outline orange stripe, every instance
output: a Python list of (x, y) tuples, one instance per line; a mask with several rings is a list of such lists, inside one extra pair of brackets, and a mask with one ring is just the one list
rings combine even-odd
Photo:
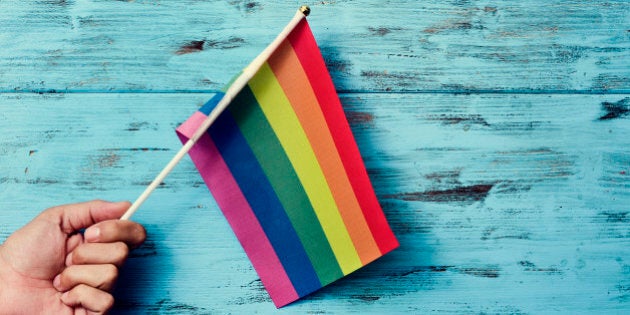
[(347, 229), (363, 265), (368, 263), (381, 256), (379, 249), (368, 226), (345, 170), (327, 125), (319, 104), (301, 64), (290, 43), (286, 41), (280, 45), (275, 53), (270, 58), (268, 62), (291, 104), (305, 132), (319, 163)]

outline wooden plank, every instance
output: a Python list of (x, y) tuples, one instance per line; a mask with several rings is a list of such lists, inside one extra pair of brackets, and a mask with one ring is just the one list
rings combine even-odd
[[(598, 93), (608, 91), (627, 93), (630, 88), (630, 42), (628, 36), (630, 9), (626, 0), (606, 1), (442, 1), (432, 0), (419, 3), (414, 1), (366, 1), (361, 3), (338, 1), (311, 2), (313, 13), (309, 19), (338, 89), (344, 91), (466, 91), (472, 90), (553, 92), (569, 90)], [(19, 2), (5, 1), (0, 2), (0, 91), (90, 90), (143, 91), (203, 91), (220, 89), (272, 40), (296, 10), (295, 2), (277, 1), (93, 1), (89, 0), (59, 1), (48, 0)]]
[[(630, 309), (630, 230), (627, 206), (630, 202), (630, 123), (630, 95), (412, 94), (350, 94), (341, 97), (381, 203), (402, 247), (366, 268), (281, 311), (293, 313), (421, 313), (436, 312), (493, 313), (624, 313)], [(212, 95), (194, 94), (44, 94), (6, 93), (0, 95), (0, 191), (0, 240), (49, 205), (95, 198), (134, 199), (179, 146), (173, 129)], [(116, 314), (186, 314), (275, 312), (274, 307), (189, 159), (185, 160), (133, 218), (148, 226), (149, 241), (133, 255), (121, 274)]]

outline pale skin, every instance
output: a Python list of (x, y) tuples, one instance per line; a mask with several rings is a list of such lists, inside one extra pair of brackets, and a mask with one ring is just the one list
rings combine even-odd
[(89, 202), (59, 206), (47, 209), (25, 226), (12, 234), (0, 247), (0, 314), (105, 314), (115, 304), (111, 291), (118, 275), (118, 270), (127, 258), (129, 250), (142, 244), (147, 236), (145, 230), (140, 224), (124, 220), (118, 220), (131, 205), (127, 202), (114, 203), (96, 200)]

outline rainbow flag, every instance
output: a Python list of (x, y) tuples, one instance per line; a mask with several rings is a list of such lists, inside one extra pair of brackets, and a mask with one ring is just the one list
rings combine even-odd
[[(276, 306), (281, 307), (306, 295), (362, 267), (397, 247), (398, 243), (387, 222), (373, 190), (361, 157), (321, 54), (306, 20), (302, 20), (295, 28), (189, 152), (192, 159), (243, 247)], [(183, 141), (187, 141), (224, 95), (219, 93), (176, 130)]]

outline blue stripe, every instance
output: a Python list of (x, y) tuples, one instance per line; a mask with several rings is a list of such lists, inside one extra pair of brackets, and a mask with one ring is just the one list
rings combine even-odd
[[(234, 118), (227, 110), (214, 123), (208, 131), (236, 181), (255, 214), (274, 249), (295, 289), (299, 296), (303, 296), (320, 288), (321, 286), (316, 273), (300, 241), (296, 232), (283, 208), (281, 203), (255, 156), (238, 127)], [(233, 102), (239, 102), (239, 96)]]
[(210, 113), (216, 106), (218, 104), (225, 94), (221, 92), (217, 93), (200, 108), (199, 111), (203, 113), (204, 113), (207, 117)]
[(239, 95), (239, 102), (230, 105), (228, 109), (234, 117), (239, 128), (269, 181), (299, 237), (321, 284), (325, 285), (343, 277), (343, 273), (308, 197), (286, 153), (253, 93), (249, 86), (245, 86)]

